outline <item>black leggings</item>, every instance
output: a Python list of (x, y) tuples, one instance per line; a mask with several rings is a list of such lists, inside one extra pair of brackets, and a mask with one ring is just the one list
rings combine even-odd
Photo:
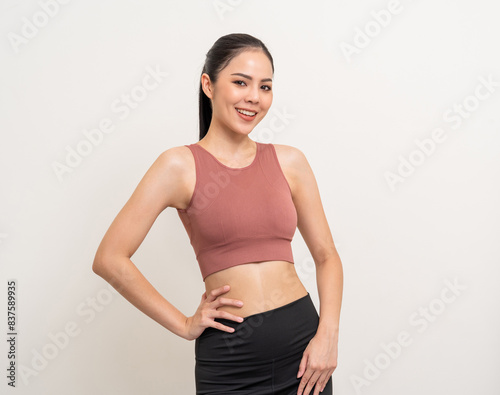
[[(214, 320), (236, 329), (232, 334), (209, 326), (195, 341), (195, 378), (197, 395), (214, 394), (230, 394), (289, 395), (296, 394), (301, 378), (296, 378), (304, 350), (316, 332), (319, 321), (319, 316), (309, 294), (278, 308), (247, 316), (242, 323), (217, 317)], [(333, 390), (331, 376), (321, 395), (331, 395)], [(314, 386), (310, 393), (314, 392)]]

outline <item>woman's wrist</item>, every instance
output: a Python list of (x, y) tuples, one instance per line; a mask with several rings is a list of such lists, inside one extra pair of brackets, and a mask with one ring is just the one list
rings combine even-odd
[(190, 325), (191, 317), (189, 317), (185, 316), (183, 330), (180, 336), (186, 340), (190, 341), (195, 339), (190, 335), (190, 333), (189, 329)]
[(324, 336), (338, 338), (339, 334), (339, 325), (333, 322), (322, 321), (320, 320), (316, 333), (321, 335)]

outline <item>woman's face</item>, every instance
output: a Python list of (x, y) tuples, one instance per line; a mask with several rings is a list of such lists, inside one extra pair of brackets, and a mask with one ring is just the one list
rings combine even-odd
[[(273, 75), (271, 62), (261, 50), (248, 50), (233, 58), (229, 63), (219, 74), (215, 84), (211, 83), (209, 76), (205, 72), (202, 76), (202, 85), (205, 93), (212, 101), (213, 116), (210, 128), (214, 127), (228, 129), (235, 132), (248, 135), (267, 113), (272, 103), (273, 96), (272, 85), (272, 79)], [(241, 110), (248, 110), (248, 114), (240, 114)]]

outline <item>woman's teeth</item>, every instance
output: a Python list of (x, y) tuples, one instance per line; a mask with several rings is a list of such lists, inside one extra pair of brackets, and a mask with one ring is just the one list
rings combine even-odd
[(255, 112), (245, 111), (247, 110), (235, 109), (239, 112), (243, 114), (249, 116), (253, 116), (257, 114)]

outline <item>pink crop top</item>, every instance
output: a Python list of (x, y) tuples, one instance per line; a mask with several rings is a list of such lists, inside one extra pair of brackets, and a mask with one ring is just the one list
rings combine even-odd
[(282, 260), (294, 263), (291, 244), (297, 225), (297, 213), (293, 202), (289, 185), (279, 164), (273, 143), (257, 143), (257, 152), (252, 164), (242, 168), (231, 168), (221, 163), (213, 155), (200, 145), (195, 143), (188, 145), (194, 157), (196, 170), (196, 181), (191, 200), (186, 209), (177, 209), (178, 214), (187, 232), (202, 274), (203, 280), (212, 273), (241, 264), (273, 260)]

